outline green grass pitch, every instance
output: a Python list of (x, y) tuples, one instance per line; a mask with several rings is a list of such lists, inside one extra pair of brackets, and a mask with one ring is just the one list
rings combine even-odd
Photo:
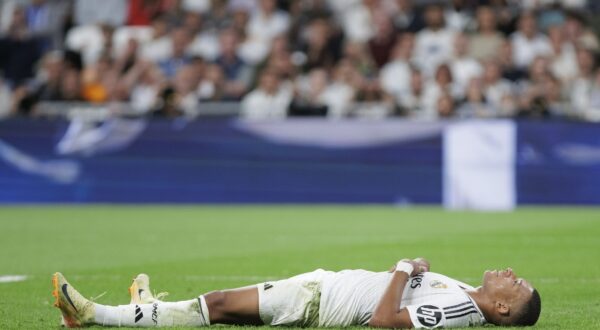
[(88, 297), (108, 292), (97, 302), (107, 304), (128, 303), (127, 289), (133, 276), (142, 271), (151, 275), (153, 290), (171, 292), (167, 300), (189, 299), (210, 290), (236, 287), (289, 276), (319, 268), (338, 270), (349, 268), (385, 270), (400, 258), (422, 256), (430, 259), (433, 270), (475, 285), (479, 283), (483, 270), (512, 266), (518, 275), (529, 279), (541, 292), (543, 308), (537, 329), (600, 329), (600, 208), (526, 208), (510, 213), (476, 213), (448, 212), (435, 208), (402, 209), (389, 207), (335, 206), (308, 207), (292, 206), (228, 207), (162, 206), (92, 206), (36, 207), (0, 207), (0, 275), (28, 275), (23, 282), (0, 283), (0, 329), (59, 329), (59, 311), (52, 307), (50, 275), (57, 270), (63, 272), (73, 285)]

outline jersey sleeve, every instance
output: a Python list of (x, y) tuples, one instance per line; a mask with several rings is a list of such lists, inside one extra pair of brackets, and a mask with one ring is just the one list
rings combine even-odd
[(415, 329), (421, 329), (446, 328), (467, 327), (483, 324), (485, 320), (477, 308), (472, 300), (467, 297), (440, 295), (436, 295), (429, 301), (419, 304), (406, 306)]

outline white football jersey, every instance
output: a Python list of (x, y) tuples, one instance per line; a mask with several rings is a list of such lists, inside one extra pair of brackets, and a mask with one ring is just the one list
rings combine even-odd
[[(400, 308), (406, 307), (415, 328), (462, 327), (481, 325), (485, 323), (485, 318), (475, 303), (465, 291), (474, 289), (472, 287), (443, 275), (430, 272), (410, 277), (403, 293)], [(330, 274), (323, 279), (321, 290), (321, 301), (319, 311), (319, 325), (325, 327), (360, 325), (366, 325), (369, 321), (391, 279), (393, 274), (388, 272), (374, 272), (363, 270), (346, 270)]]

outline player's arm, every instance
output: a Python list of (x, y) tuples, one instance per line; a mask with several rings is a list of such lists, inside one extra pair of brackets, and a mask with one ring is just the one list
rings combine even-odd
[(396, 265), (393, 276), (376, 309), (375, 308), (368, 326), (382, 328), (412, 328), (413, 326), (408, 310), (405, 308), (399, 308), (405, 287), (409, 278), (424, 270), (424, 268), (415, 261), (404, 259)]

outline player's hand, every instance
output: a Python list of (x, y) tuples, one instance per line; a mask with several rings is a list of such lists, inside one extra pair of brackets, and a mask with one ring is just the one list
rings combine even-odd
[(429, 262), (422, 258), (417, 258), (413, 260), (407, 259), (403, 259), (401, 260), (396, 264), (392, 266), (389, 272), (392, 273), (396, 271), (398, 263), (404, 262), (412, 265), (413, 269), (412, 273), (408, 275), (410, 276), (414, 276), (420, 273), (429, 271)]
[(418, 257), (420, 258), (413, 259), (413, 261), (417, 263), (419, 266), (420, 273), (421, 272), (429, 272), (430, 270), (430, 263), (424, 258)]

